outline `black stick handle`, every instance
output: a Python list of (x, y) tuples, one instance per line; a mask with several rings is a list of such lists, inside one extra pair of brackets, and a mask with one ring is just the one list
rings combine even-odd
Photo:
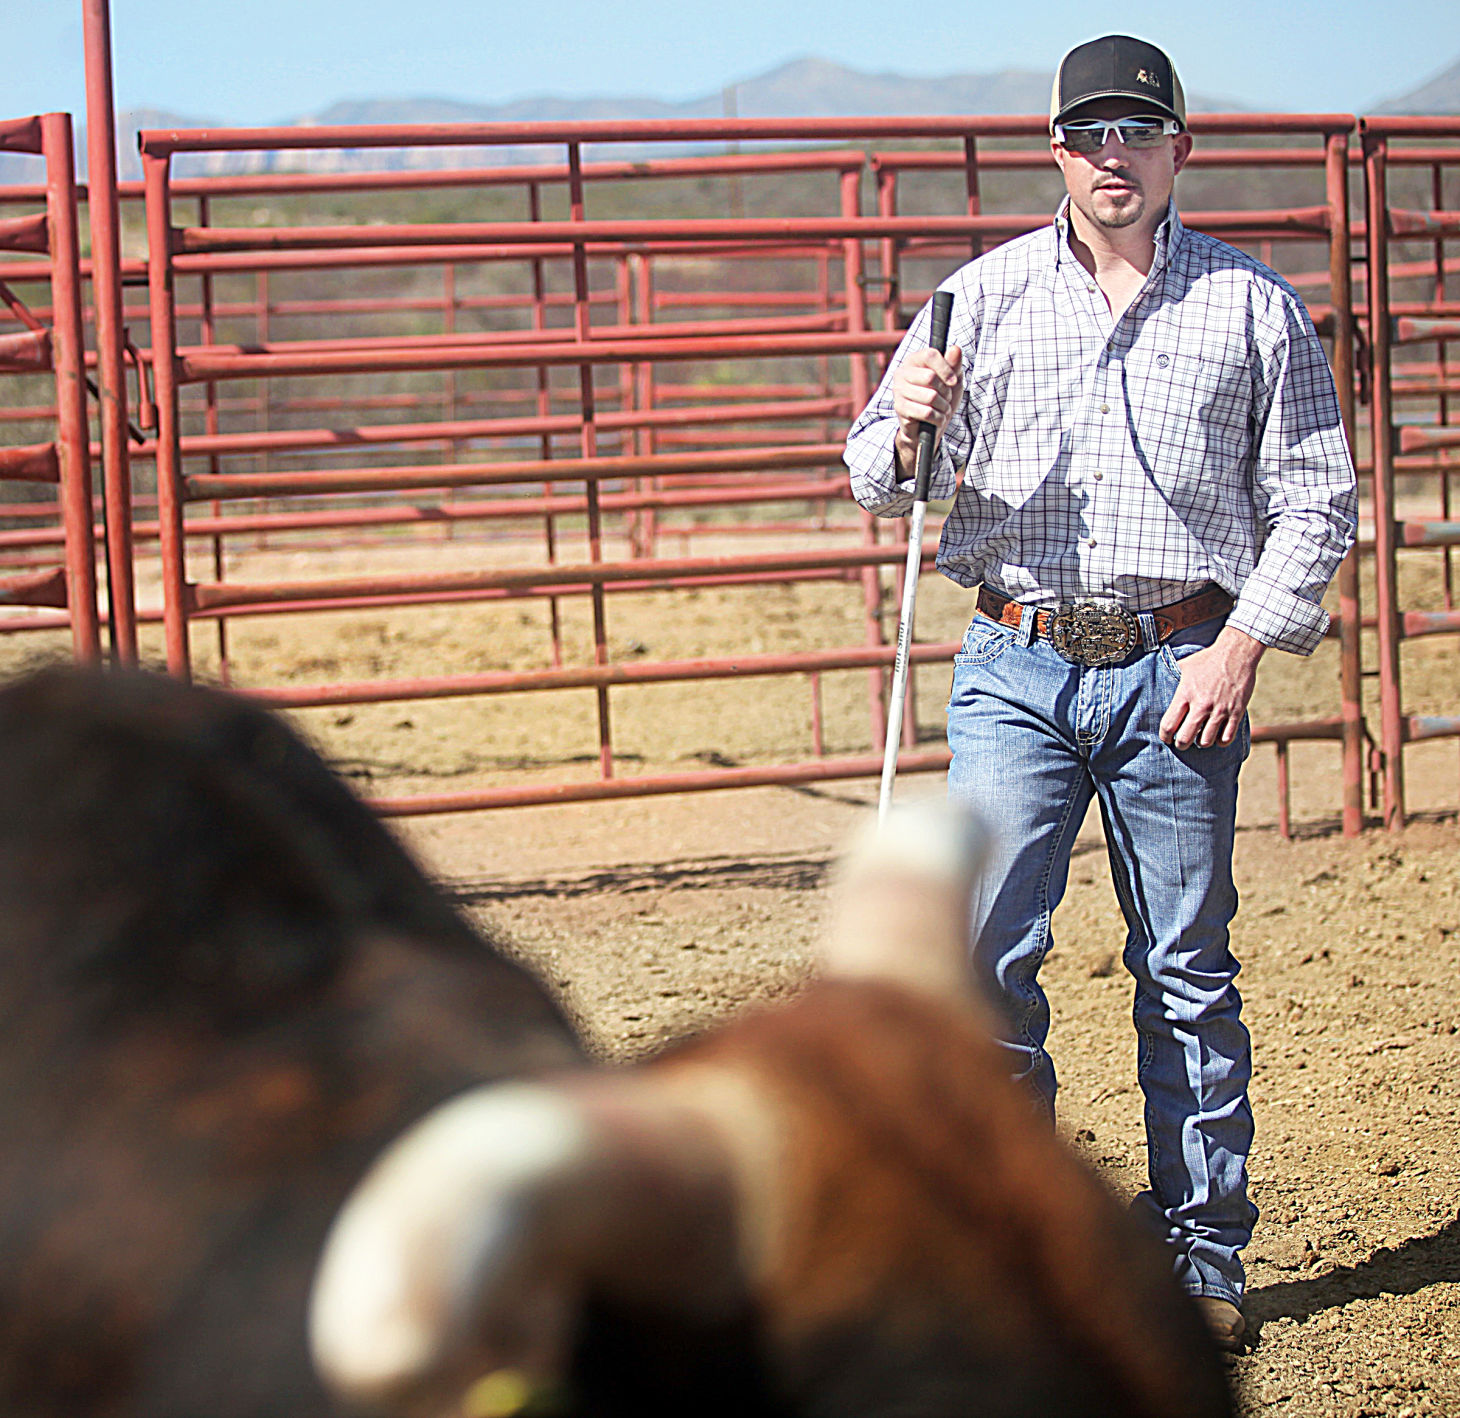
[[(914, 500), (924, 502), (928, 500), (932, 468), (934, 442), (936, 435), (935, 427), (929, 422), (923, 421), (920, 427), (915, 480)], [(945, 352), (953, 303), (953, 293), (939, 290), (933, 296), (929, 347), (941, 354)]]

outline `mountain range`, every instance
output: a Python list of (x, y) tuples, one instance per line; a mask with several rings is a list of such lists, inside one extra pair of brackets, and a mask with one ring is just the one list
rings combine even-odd
[[(645, 97), (564, 98), (545, 96), (484, 105), (447, 98), (381, 98), (338, 102), (314, 113), (284, 120), (273, 126), (509, 122), (636, 119), (694, 119), (726, 116), (755, 117), (1045, 113), (1050, 79), (1044, 71), (1009, 69), (994, 73), (918, 78), (891, 73), (865, 73), (818, 58), (802, 58), (715, 93), (676, 103)], [(427, 149), (284, 154), (262, 153), (183, 155), (174, 166), (179, 174), (295, 169), (350, 170), (366, 167), (450, 167), (542, 159), (542, 150), (496, 149)], [(1382, 103), (1371, 111), (1395, 114), (1460, 114), (1460, 66), (1460, 61), (1408, 93)], [(214, 119), (139, 108), (118, 115), (119, 166), (124, 178), (139, 177), (135, 136), (140, 129), (219, 126)], [(37, 162), (0, 153), (0, 182), (32, 182), (40, 179)], [(1238, 111), (1245, 106), (1224, 97), (1191, 93), (1187, 101), (1192, 111)], [(622, 145), (613, 154), (630, 156)]]
[(1394, 99), (1385, 101), (1372, 111), (1376, 113), (1408, 115), (1460, 115), (1460, 59), (1449, 67), (1414, 89)]

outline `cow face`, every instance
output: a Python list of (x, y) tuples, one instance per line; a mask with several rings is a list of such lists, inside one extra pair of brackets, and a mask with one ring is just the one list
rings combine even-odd
[(1169, 1262), (1056, 1139), (1035, 1102), (1014, 1085), (965, 978), (966, 922), (983, 839), (978, 825), (948, 809), (897, 819), (846, 866), (825, 977), (789, 1006), (755, 1013), (638, 1069), (478, 1091), (443, 1108), (391, 1149), (341, 1215), (327, 1248), (312, 1307), (314, 1353), (333, 1387), (371, 1409), (425, 1418), (485, 1411), (667, 1412), (708, 1405), (713, 1412), (849, 1415), (1219, 1414), (1229, 1411), (1223, 1380), (1199, 1320), (1170, 1277)]

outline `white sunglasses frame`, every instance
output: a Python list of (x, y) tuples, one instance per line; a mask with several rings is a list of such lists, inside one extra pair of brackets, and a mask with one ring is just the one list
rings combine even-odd
[(1074, 127), (1083, 132), (1093, 132), (1096, 124), (1102, 128), (1099, 144), (1088, 154), (1080, 153), (1076, 155), (1087, 156), (1104, 149), (1113, 131), (1122, 145), (1127, 142), (1120, 127), (1121, 123), (1138, 123), (1146, 127), (1155, 122), (1160, 121), (1163, 136), (1174, 136), (1182, 132), (1182, 126), (1177, 120), (1153, 115), (1128, 115), (1115, 119), (1079, 119), (1070, 124), (1055, 124), (1053, 130), (1053, 135), (1056, 141), (1068, 151), (1075, 152), (1069, 145), (1066, 139), (1067, 128)]

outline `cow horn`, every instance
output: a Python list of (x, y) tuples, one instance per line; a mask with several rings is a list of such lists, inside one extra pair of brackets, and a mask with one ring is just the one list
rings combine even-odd
[(439, 1108), (392, 1145), (353, 1193), (332, 1227), (314, 1283), (310, 1307), (310, 1341), (317, 1369), (334, 1392), (359, 1403), (395, 1405), (450, 1386), (463, 1393), (487, 1375), (505, 1374), (542, 1392), (564, 1382), (584, 1301), (590, 1293), (650, 1303), (669, 1297), (682, 1309), (714, 1315), (739, 1303), (737, 1245), (727, 1159), (718, 1140), (694, 1115), (631, 1078), (570, 1076), (558, 1084), (505, 1084), (475, 1090)]
[(970, 902), (992, 842), (985, 821), (966, 810), (938, 799), (896, 807), (854, 841), (838, 872), (832, 925), (823, 949), (825, 972), (844, 978), (883, 979), (946, 998), (970, 993), (969, 946)]

